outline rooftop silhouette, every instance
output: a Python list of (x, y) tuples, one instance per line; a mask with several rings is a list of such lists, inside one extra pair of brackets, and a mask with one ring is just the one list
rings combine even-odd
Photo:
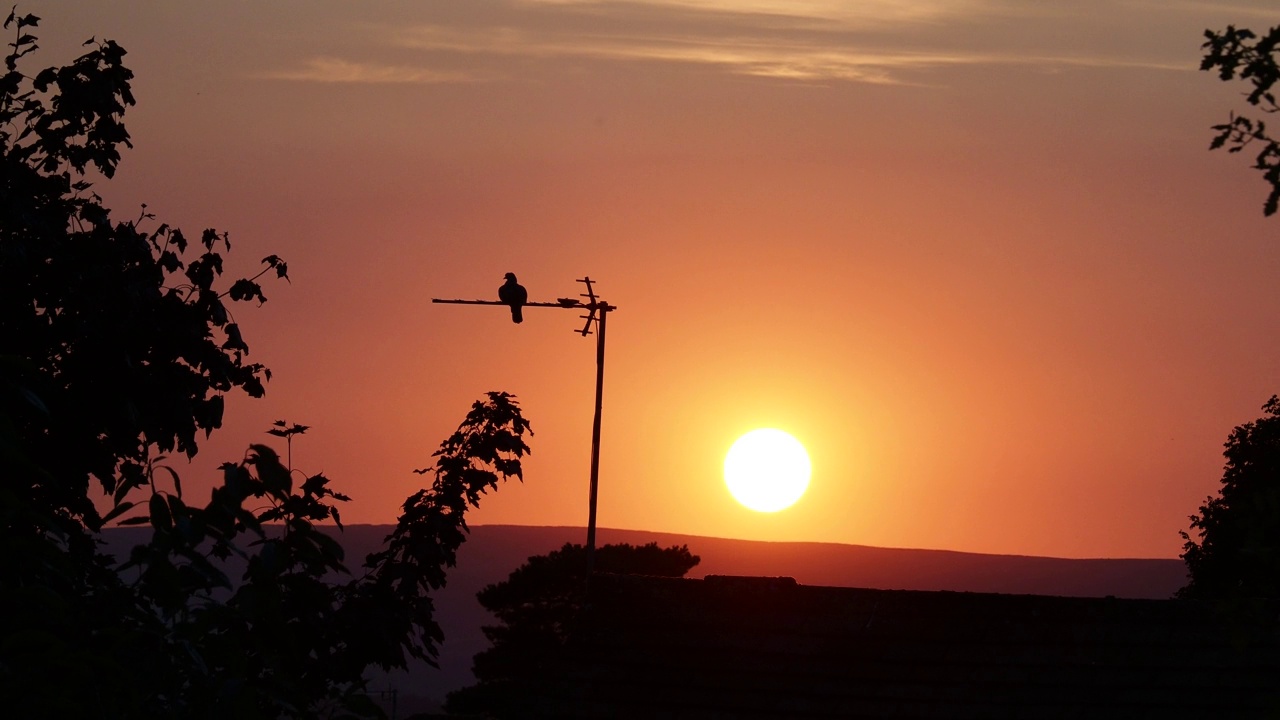
[(561, 717), (908, 718), (1023, 718), (1272, 717), (1280, 708), (1280, 642), (1274, 632), (1259, 633), (1206, 605), (1188, 601), (1064, 597), (799, 586), (792, 578), (710, 576), (699, 580), (597, 574), (589, 607), (571, 640), (570, 663), (561, 674), (563, 680), (529, 701), (533, 709)]

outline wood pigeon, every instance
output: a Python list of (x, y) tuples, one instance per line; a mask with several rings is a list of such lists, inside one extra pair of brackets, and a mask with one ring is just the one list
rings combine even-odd
[(519, 323), (523, 322), (522, 307), (527, 301), (527, 292), (525, 288), (517, 283), (516, 275), (509, 272), (504, 275), (505, 282), (498, 290), (499, 300), (511, 307), (512, 322)]

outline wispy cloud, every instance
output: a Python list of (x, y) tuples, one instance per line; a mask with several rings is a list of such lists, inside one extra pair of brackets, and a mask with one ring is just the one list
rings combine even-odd
[[(807, 82), (848, 82), (919, 85), (940, 82), (932, 70), (979, 65), (1039, 67), (1051, 71), (1072, 68), (1194, 69), (1194, 58), (1154, 45), (1148, 35), (1094, 24), (1089, 13), (1054, 3), (1027, 3), (1020, 0), (610, 0), (497, 0), (447, 14), (422, 9), (396, 23), (368, 23), (361, 28), (374, 53), (392, 51), (398, 64), (353, 61), (332, 56), (312, 57), (295, 66), (261, 75), (276, 80), (339, 83), (451, 83), (526, 76), (560, 59), (622, 63), (661, 63), (703, 68), (736, 75)], [(1152, 0), (1120, 0), (1131, 11), (1125, 16), (1131, 24), (1150, 14)], [(1197, 0), (1160, 0), (1194, 5)], [(1080, 0), (1086, 4), (1117, 0)]]
[(381, 84), (404, 83), (442, 83), (473, 82), (481, 79), (467, 73), (438, 71), (419, 67), (348, 61), (344, 59), (324, 56), (306, 59), (300, 67), (264, 72), (257, 76), (263, 79), (326, 83), (364, 83)]
[[(729, 38), (577, 35), (569, 37), (540, 34), (517, 28), (507, 27), (462, 31), (449, 27), (423, 25), (396, 31), (394, 42), (397, 46), (421, 50), (541, 58), (570, 57), (620, 61), (651, 61), (718, 66), (739, 74), (800, 79), (839, 78), (872, 82), (891, 81), (883, 71), (884, 59), (845, 50), (819, 47), (788, 46), (749, 38)], [(903, 59), (898, 62), (925, 62), (923, 58)]]
[(1267, 27), (1273, 26), (1277, 20), (1277, 12), (1275, 6), (1261, 7), (1243, 2), (1235, 3), (1218, 0), (1155, 0), (1154, 4), (1158, 5), (1158, 9), (1168, 9), (1171, 5), (1179, 8), (1209, 12), (1224, 19), (1224, 24), (1232, 22), (1239, 24), (1251, 23), (1259, 21)]
[(662, 8), (732, 14), (790, 16), (837, 21), (894, 22), (931, 19), (954, 15), (961, 15), (992, 4), (992, 0), (739, 0), (518, 0), (523, 4), (535, 6), (594, 6), (603, 8), (625, 6)]
[[(425, 51), (542, 58), (570, 57), (618, 61), (651, 61), (711, 66), (739, 75), (809, 81), (838, 80), (885, 84), (915, 83), (907, 78), (911, 72), (950, 66), (979, 65), (1034, 65), (1052, 68), (1081, 67), (1139, 68), (1165, 70), (1189, 70), (1189, 65), (1135, 58), (1081, 55), (1033, 54), (1022, 52), (887, 49), (836, 34), (808, 33), (794, 37), (778, 34), (639, 34), (582, 33), (569, 35), (559, 31), (544, 32), (518, 27), (463, 29), (432, 24), (394, 30), (392, 43), (400, 47)], [(579, 3), (590, 0), (536, 0), (540, 2)]]

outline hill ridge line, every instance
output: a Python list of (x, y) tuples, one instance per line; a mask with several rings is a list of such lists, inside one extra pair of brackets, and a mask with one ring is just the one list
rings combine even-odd
[[(905, 547), (807, 540), (764, 540), (664, 531), (624, 528), (598, 527), (596, 533), (631, 533), (767, 545), (782, 545), (805, 546), (816, 548), (847, 548), (876, 551), (947, 554), (982, 557), (1077, 562), (1159, 562), (1182, 563), (1181, 558), (1145, 557), (1133, 556), (1111, 557), (1094, 556), (1082, 557), (1073, 557), (1019, 553), (1005, 553), (935, 548)], [(471, 524), (470, 530), (485, 528), (500, 530), (532, 530), (564, 532), (569, 531), (581, 533), (585, 537), (586, 528), (582, 526), (566, 525), (524, 525), (504, 523)], [(393, 523), (345, 523), (344, 527), (394, 528)]]

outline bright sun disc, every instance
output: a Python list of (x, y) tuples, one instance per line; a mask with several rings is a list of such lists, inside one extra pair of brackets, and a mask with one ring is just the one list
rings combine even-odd
[(750, 509), (762, 512), (775, 512), (790, 506), (802, 496), (808, 486), (811, 472), (811, 464), (803, 445), (788, 433), (776, 429), (759, 429), (747, 433), (738, 439), (727, 453), (724, 464), (725, 481), (731, 494), (740, 503)]

